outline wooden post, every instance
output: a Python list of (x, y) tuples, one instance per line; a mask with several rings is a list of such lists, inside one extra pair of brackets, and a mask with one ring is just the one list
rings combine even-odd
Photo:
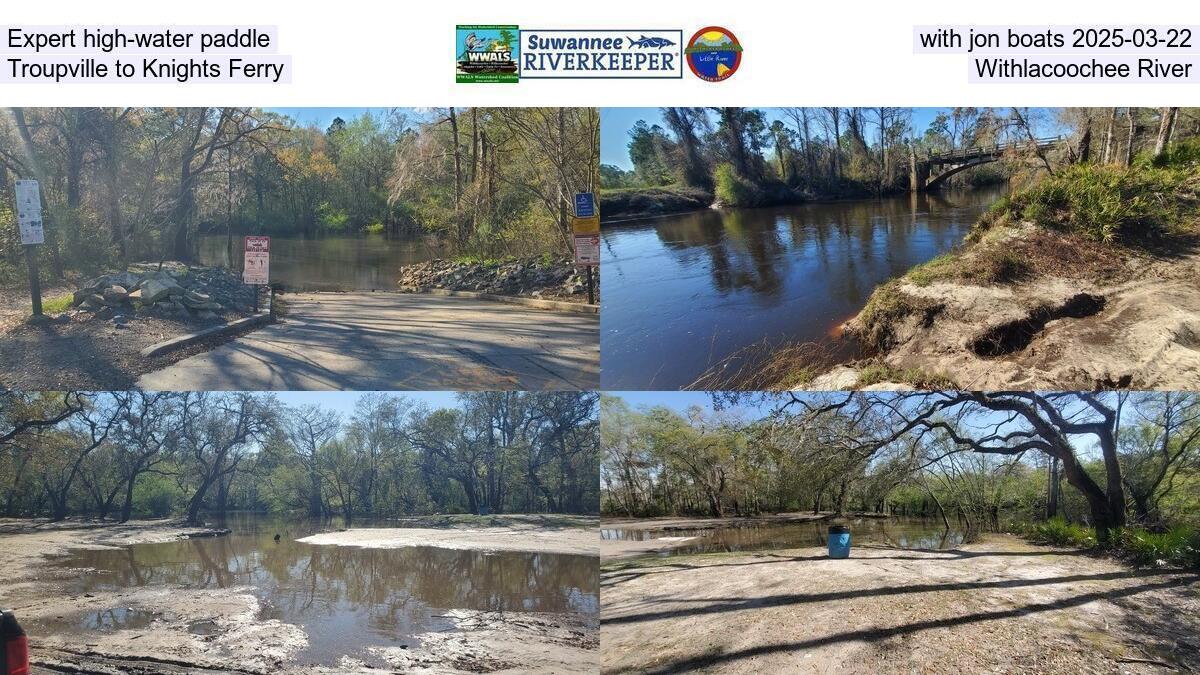
[(29, 283), (32, 307), (32, 314), (36, 317), (42, 316), (43, 312), (37, 256), (35, 245), (24, 245), (29, 277)]
[(588, 303), (590, 304), (595, 304), (595, 292), (593, 276), (593, 267), (590, 265), (586, 267), (586, 277), (587, 283)]

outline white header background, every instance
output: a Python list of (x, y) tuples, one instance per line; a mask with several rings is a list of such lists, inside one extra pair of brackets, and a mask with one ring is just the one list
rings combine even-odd
[[(610, 0), (583, 3), (560, 0), (423, 1), (343, 0), (334, 3), (267, 0), (208, 0), (200, 4), (171, 1), (6, 0), (0, 22), (4, 25), (278, 25), (280, 53), (294, 56), (292, 84), (138, 83), (55, 84), (51, 82), (0, 85), (0, 105), (128, 106), (155, 105), (342, 106), (537, 105), (618, 106), (695, 105), (906, 105), (910, 106), (1109, 105), (1200, 105), (1200, 85), (1097, 82), (1074, 84), (968, 84), (968, 58), (962, 54), (913, 54), (913, 25), (971, 25), (1200, 24), (1200, 2), (1147, 0), (1137, 2), (1018, 0), (1000, 2), (861, 0), (857, 2)], [(701, 81), (686, 70), (682, 80), (526, 80), (516, 84), (454, 84), (455, 24), (494, 24), (539, 28), (680, 29), (686, 38), (705, 25), (722, 25), (735, 33), (744, 47), (741, 69), (731, 78), (718, 84)]]

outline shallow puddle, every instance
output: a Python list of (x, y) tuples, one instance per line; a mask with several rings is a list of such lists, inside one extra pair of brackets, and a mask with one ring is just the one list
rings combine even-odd
[[(417, 634), (454, 629), (449, 610), (569, 613), (594, 626), (598, 621), (598, 561), (597, 557), (535, 553), (494, 553), (421, 547), (388, 550), (302, 544), (293, 540), (328, 528), (315, 524), (243, 518), (226, 524), (234, 530), (229, 536), (133, 546), (108, 550), (77, 550), (51, 563), (74, 571), (65, 591), (75, 595), (142, 588), (212, 589), (250, 587), (261, 602), (261, 619), (276, 619), (302, 627), (308, 635), (309, 646), (294, 657), (297, 663), (335, 664), (345, 654), (374, 663), (365, 648), (373, 646), (418, 647)], [(119, 608), (42, 622), (38, 630), (67, 634), (145, 628), (155, 617), (143, 611)], [(192, 618), (186, 629), (193, 635), (210, 636), (221, 631), (218, 619)]]
[[(664, 544), (685, 537), (686, 541), (658, 555), (673, 555), (697, 553), (745, 551), (821, 546), (827, 545), (827, 533), (831, 520), (798, 523), (768, 523), (727, 527), (696, 529), (678, 528), (645, 530), (641, 529), (601, 528), (601, 539), (642, 541), (653, 540), (664, 540)], [(859, 518), (832, 522), (850, 525), (852, 545), (873, 545), (915, 549), (943, 549), (955, 547), (963, 543), (963, 531), (952, 528), (948, 532), (940, 520), (912, 518)]]

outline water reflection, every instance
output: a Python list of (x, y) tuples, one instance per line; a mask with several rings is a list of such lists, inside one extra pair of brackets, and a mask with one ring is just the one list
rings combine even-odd
[(708, 367), (740, 349), (765, 339), (827, 342), (832, 330), (859, 311), (877, 285), (953, 247), (1002, 191), (997, 189), (941, 194), (913, 194), (894, 198), (806, 204), (779, 208), (708, 210), (603, 230), (602, 384), (605, 389), (675, 389), (688, 385)]
[[(487, 611), (574, 613), (593, 626), (598, 620), (598, 562), (596, 557), (532, 553), (498, 553), (419, 547), (386, 550), (300, 544), (292, 540), (320, 529), (316, 524), (275, 522), (272, 527), (235, 527), (232, 536), (140, 545), (108, 550), (80, 550), (55, 561), (60, 565), (91, 570), (71, 582), (73, 594), (151, 586), (197, 588), (201, 589), (251, 587), (263, 602), (263, 617), (301, 625), (309, 635), (309, 648), (298, 657), (303, 662), (334, 663), (343, 654), (352, 654), (367, 646), (397, 642), (414, 645), (413, 634), (453, 627), (443, 615), (452, 608)], [(76, 622), (75, 629), (131, 628), (143, 618), (118, 609), (121, 614), (102, 613)], [(272, 533), (285, 530), (290, 534), (275, 543)]]
[[(394, 290), (399, 279), (399, 267), (447, 255), (447, 248), (433, 239), (395, 239), (378, 234), (357, 236), (330, 236), (314, 239), (271, 237), (271, 279), (292, 290)], [(226, 236), (207, 236), (200, 239), (200, 261), (204, 264), (240, 267), (241, 239), (235, 237), (232, 262)]]
[[(827, 543), (827, 534), (830, 520), (799, 523), (766, 524), (710, 529), (639, 530), (601, 527), (601, 539), (646, 541), (666, 537), (693, 537), (691, 541), (660, 554), (673, 555), (696, 553), (770, 550), (789, 548), (824, 547)], [(956, 528), (946, 529), (940, 520), (913, 518), (857, 518), (835, 522), (851, 526), (852, 545), (876, 545), (909, 549), (944, 549), (956, 547), (964, 542), (964, 532)]]

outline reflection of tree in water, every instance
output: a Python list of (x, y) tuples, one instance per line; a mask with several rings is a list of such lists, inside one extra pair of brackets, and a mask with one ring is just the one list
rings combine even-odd
[(195, 588), (227, 588), (252, 585), (267, 602), (266, 617), (304, 624), (306, 618), (329, 617), (348, 613), (364, 615), (368, 626), (379, 632), (408, 634), (426, 629), (442, 609), (594, 613), (598, 611), (598, 578), (595, 558), (552, 554), (498, 553), (431, 548), (371, 549), (333, 546), (312, 546), (289, 541), (273, 542), (268, 531), (255, 536), (239, 535), (80, 553), (63, 561), (64, 565), (94, 568), (80, 580), (86, 589), (155, 585)]
[(780, 234), (779, 224), (769, 210), (730, 210), (726, 211), (711, 211), (665, 220), (657, 226), (657, 234), (665, 247), (680, 254), (680, 262), (686, 265), (698, 259), (693, 250), (701, 246), (707, 255), (714, 288), (721, 293), (744, 288), (763, 295), (775, 295), (781, 290), (783, 274), (790, 261), (783, 255), (788, 249)]

